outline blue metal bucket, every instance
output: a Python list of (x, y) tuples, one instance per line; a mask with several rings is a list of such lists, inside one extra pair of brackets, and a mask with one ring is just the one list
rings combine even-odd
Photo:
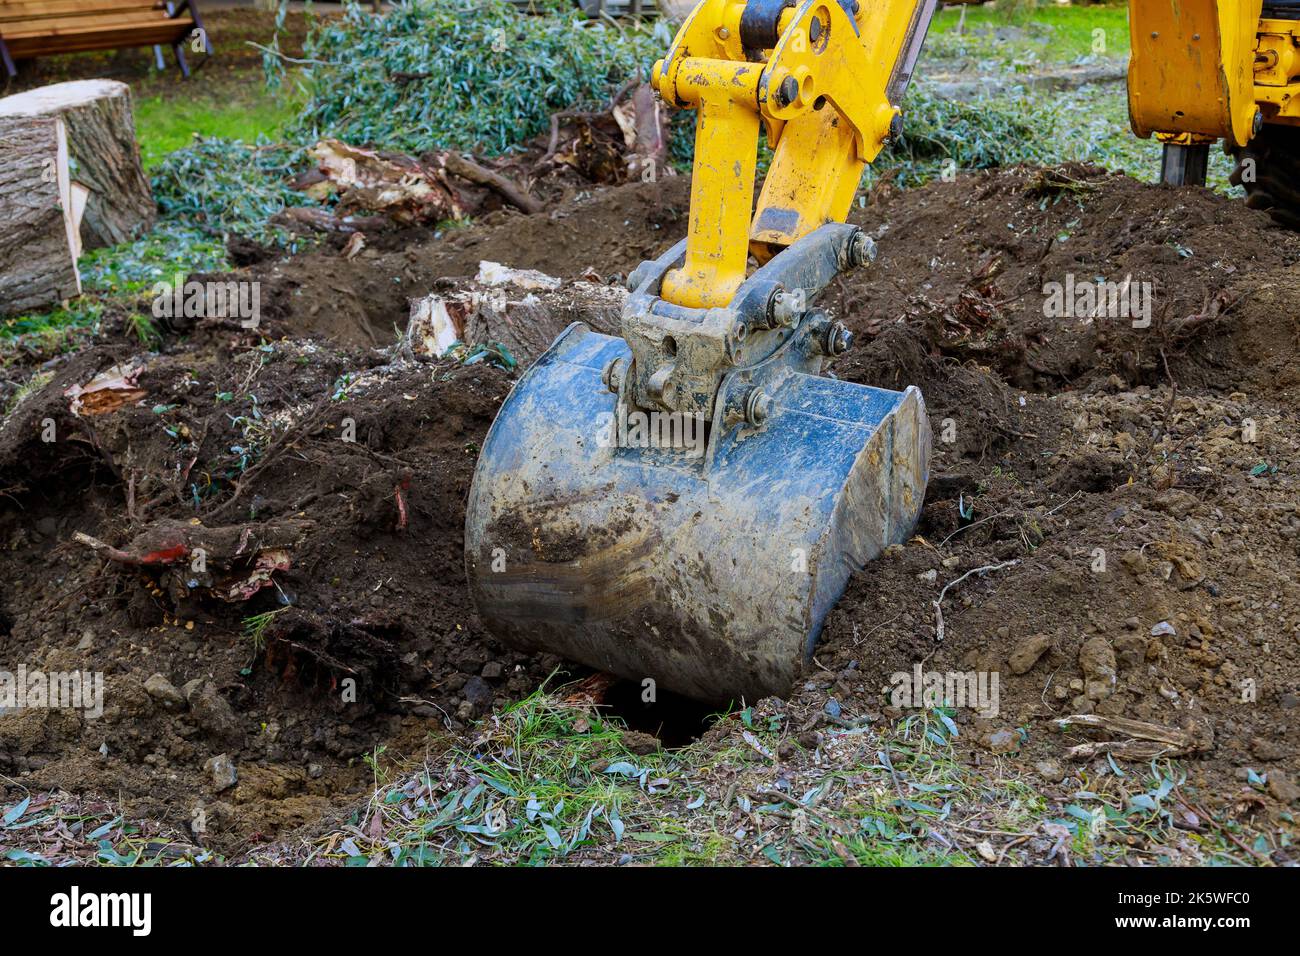
[[(716, 416), (695, 434), (681, 421), (674, 448), (619, 426), (617, 399), (601, 380), (612, 359), (631, 356), (625, 340), (596, 333), (579, 323), (569, 327), (515, 385), (487, 436), (475, 473), (467, 509), (466, 556), (470, 588), (482, 619), (493, 632), (517, 647), (549, 651), (586, 665), (714, 703), (787, 694), (851, 573), (912, 533), (926, 488), (931, 438), (921, 393), (914, 387), (895, 393), (781, 367), (736, 370), (722, 386)], [(729, 389), (751, 388), (760, 379), (771, 402), (770, 415), (758, 426), (724, 417)]]

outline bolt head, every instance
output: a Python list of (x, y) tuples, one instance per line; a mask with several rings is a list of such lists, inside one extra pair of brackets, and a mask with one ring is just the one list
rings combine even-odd
[(865, 232), (859, 231), (854, 236), (849, 248), (850, 262), (855, 267), (860, 267), (875, 261), (877, 253), (876, 244)]
[(852, 345), (854, 338), (853, 332), (840, 322), (836, 322), (829, 329), (827, 342), (829, 355), (836, 356), (845, 353)]
[(750, 425), (759, 426), (769, 419), (774, 409), (774, 403), (770, 396), (760, 387), (755, 387), (749, 394), (746, 402), (745, 413), (746, 420)]
[(794, 76), (787, 75), (780, 84), (778, 90), (778, 101), (781, 107), (787, 107), (797, 100), (799, 92), (799, 84)]
[(795, 308), (795, 298), (784, 290), (779, 290), (773, 296), (769, 304), (769, 328), (777, 328), (795, 325), (798, 318)]

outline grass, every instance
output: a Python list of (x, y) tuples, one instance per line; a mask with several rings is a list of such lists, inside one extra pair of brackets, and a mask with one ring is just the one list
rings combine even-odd
[[(998, 60), (1011, 64), (1045, 63), (1064, 64), (1086, 62), (1098, 57), (1124, 58), (1129, 54), (1128, 4), (1087, 4), (1063, 6), (1053, 3), (1013, 2), (1001, 0), (995, 6), (957, 7), (945, 8), (935, 13), (922, 63), (930, 59)], [(1103, 48), (1096, 47), (1100, 38)]]
[(107, 314), (120, 312), (129, 334), (134, 334), (141, 343), (152, 347), (158, 340), (148, 316), (147, 299), (155, 283), (172, 282), (177, 273), (221, 270), (226, 267), (225, 249), (220, 240), (178, 223), (164, 220), (151, 234), (135, 242), (107, 249), (92, 250), (79, 260), (84, 295), (46, 313), (29, 313), (0, 319), (0, 342), (7, 342), (6, 361), (16, 354), (15, 347), (43, 354), (64, 351), (78, 346), (87, 334), (94, 335)]
[(984, 755), (978, 762), (958, 746), (957, 727), (946, 710), (915, 712), (894, 724), (877, 727), (863, 717), (824, 727), (816, 752), (787, 747), (792, 725), (805, 726), (809, 713), (792, 714), (778, 701), (724, 716), (707, 738), (681, 750), (638, 756), (626, 749), (623, 725), (566, 688), (539, 691), (484, 720), (451, 747), (449, 738), (433, 737), (423, 762), (394, 758), (381, 745), (361, 758), (372, 773), (373, 793), (344, 820), (310, 839), (259, 847), (245, 858), (223, 859), (197, 847), (160, 838), (103, 807), (90, 814), (44, 795), (0, 810), (0, 837), (12, 862), (50, 866), (71, 860), (102, 865), (180, 865), (203, 862), (355, 866), (532, 865), (588, 863), (653, 865), (906, 866), (1170, 864), (1257, 865), (1290, 846), (1294, 820), (1275, 832), (1205, 808), (1178, 763), (1093, 764), (1063, 783), (1047, 786), (1014, 757)]
[(621, 723), (562, 689), (539, 692), (480, 723), (476, 737), (413, 766), (366, 758), (375, 774), (375, 793), (343, 826), (319, 836), (296, 862), (353, 866), (398, 865), (609, 863), (667, 866), (696, 865), (902, 866), (1055, 863), (1091, 865), (1132, 861), (1255, 864), (1288, 841), (1285, 833), (1244, 832), (1240, 824), (1202, 812), (1192, 832), (1186, 814), (1194, 799), (1177, 764), (1118, 768), (1056, 793), (1043, 792), (1039, 780), (1011, 758), (986, 756), (977, 766), (957, 745), (955, 724), (946, 711), (916, 712), (894, 725), (877, 728), (861, 719), (825, 729), (816, 754), (799, 749), (774, 757), (796, 721), (779, 706), (725, 715), (708, 739), (676, 751), (638, 757), (626, 751)]
[(254, 615), (243, 620), (243, 634), (251, 643), (255, 651), (259, 652), (265, 648), (266, 642), (266, 633), (267, 629), (277, 616), (289, 608), (280, 608), (275, 610)]
[(26, 398), (42, 389), (53, 380), (54, 375), (52, 371), (35, 373), (13, 393), (0, 416), (0, 422), (8, 417)]
[(196, 135), (254, 143), (262, 136), (274, 140), (286, 124), (300, 113), (302, 103), (286, 89), (279, 92), (266, 91), (257, 86), (245, 85), (228, 95), (204, 94), (183, 100), (159, 94), (139, 99), (135, 104), (136, 129), (145, 168), (150, 170), (159, 165), (168, 154), (192, 144)]

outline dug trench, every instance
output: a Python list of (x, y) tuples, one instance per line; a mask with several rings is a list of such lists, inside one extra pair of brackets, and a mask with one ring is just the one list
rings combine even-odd
[[(125, 813), (183, 832), (201, 818), (199, 842), (233, 859), (262, 843), (346, 814), (371, 784), (367, 755), (420, 758), (463, 741), (475, 721), (538, 687), (586, 674), (553, 657), (521, 654), (499, 644), (478, 622), (464, 582), (463, 512), (478, 448), (517, 371), (480, 363), (404, 361), (393, 340), (408, 318), (408, 300), (474, 275), (481, 259), (611, 286), (685, 230), (685, 179), (601, 190), (535, 216), (500, 213), (471, 227), (372, 246), (350, 260), (335, 246), (284, 260), (255, 249), (231, 278), (263, 282), (263, 325), (255, 333), (221, 322), (178, 323), (155, 354), (110, 333), (89, 349), (9, 372), (0, 437), (0, 668), (104, 674), (104, 714), (22, 707), (0, 714), (0, 781), (6, 799), (43, 788), (116, 797)], [(845, 719), (899, 716), (891, 678), (901, 671), (998, 673), (998, 712), (958, 707), (959, 746), (976, 762), (994, 753), (1046, 789), (1089, 767), (1066, 752), (1091, 738), (1055, 721), (1083, 713), (1169, 727), (1191, 779), (1216, 803), (1275, 818), (1296, 798), (1300, 525), (1296, 477), (1300, 334), (1293, 307), (1300, 238), (1232, 200), (1200, 190), (1155, 188), (1090, 168), (1003, 170), (905, 191), (874, 191), (852, 215), (879, 243), (876, 264), (840, 278), (824, 298), (858, 338), (830, 371), (854, 383), (923, 389), (936, 439), (929, 489), (916, 535), (852, 578), (790, 700), (767, 702), (795, 716), (780, 761), (817, 747), (821, 729)], [(1126, 280), (1149, 292), (1150, 316), (1045, 315), (1046, 284)], [(638, 714), (635, 696), (618, 687), (610, 703), (672, 746), (702, 720)], [(1129, 740), (1111, 755), (1120, 761), (1146, 752)]]

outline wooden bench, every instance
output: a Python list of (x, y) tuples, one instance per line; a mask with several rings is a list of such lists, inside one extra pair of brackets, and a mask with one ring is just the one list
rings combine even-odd
[(15, 60), (62, 54), (136, 47), (154, 47), (159, 69), (163, 68), (162, 46), (171, 45), (183, 76), (190, 76), (183, 46), (197, 28), (209, 54), (212, 48), (195, 0), (21, 0), (0, 0), (0, 61), (11, 79), (17, 74)]

